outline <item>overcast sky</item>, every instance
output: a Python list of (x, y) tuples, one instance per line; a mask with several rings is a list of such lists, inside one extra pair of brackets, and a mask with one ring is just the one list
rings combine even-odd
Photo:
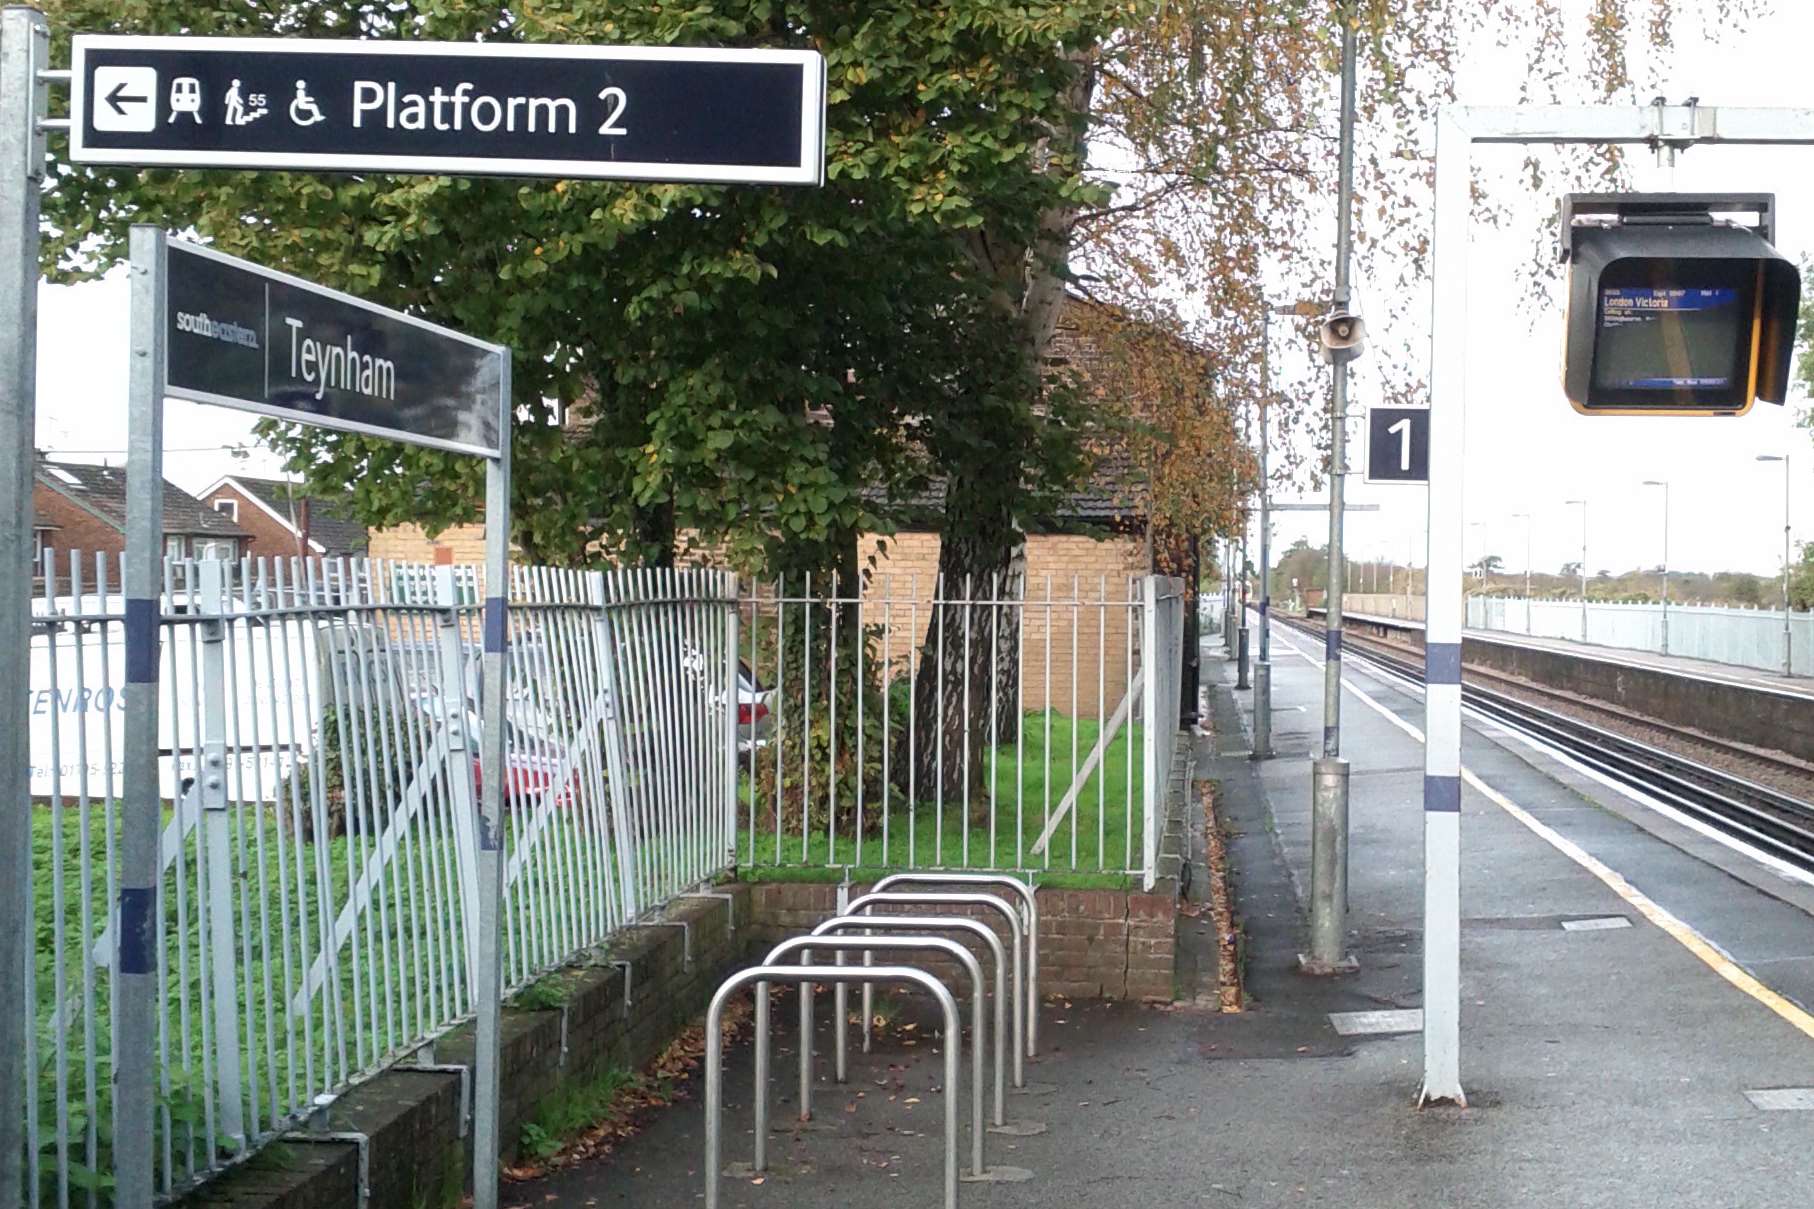
[[(1549, 571), (1580, 556), (1580, 511), (1563, 501), (1588, 498), (1588, 563), (1593, 571), (1657, 563), (1662, 557), (1661, 492), (1639, 485), (1652, 478), (1671, 482), (1670, 564), (1687, 570), (1780, 569), (1783, 477), (1781, 464), (1758, 464), (1756, 454), (1794, 452), (1794, 526), (1797, 539), (1814, 538), (1814, 443), (1793, 424), (1806, 399), (1781, 407), (1761, 403), (1739, 419), (1579, 417), (1560, 394), (1560, 281), (1554, 307), (1521, 311), (1509, 301), (1520, 294), (1534, 226), (1501, 231), (1475, 231), (1470, 315), (1474, 336), (1467, 432), (1467, 500), (1469, 561), (1490, 550), (1516, 571), (1525, 563), (1525, 523), (1511, 514), (1532, 513), (1533, 562)], [(101, 282), (41, 291), (38, 443), (68, 460), (122, 462), (124, 457), (127, 305), (123, 273)], [(1806, 57), (1814, 41), (1814, 5), (1798, 0), (1722, 45), (1678, 48), (1666, 93), (1673, 101), (1695, 94), (1704, 104), (1811, 105)], [(1673, 172), (1653, 166), (1648, 152), (1634, 154), (1639, 189), (1774, 191), (1779, 205), (1778, 247), (1797, 260), (1814, 252), (1814, 150), (1697, 149), (1682, 157)], [(275, 474), (276, 459), (261, 448), (247, 461), (234, 461), (226, 449), (251, 442), (252, 416), (173, 400), (166, 414), (166, 474), (185, 489), (198, 490), (232, 469)], [(1405, 559), (1409, 546), (1423, 564), (1424, 493), (1421, 488), (1368, 486), (1359, 480), (1364, 457), (1357, 452), (1348, 497), (1383, 510), (1352, 515), (1346, 538), (1351, 556)], [(1461, 100), (1482, 104), (1512, 101), (1522, 59), (1516, 51), (1473, 56), (1462, 72)], [(1320, 545), (1327, 533), (1323, 516), (1284, 513), (1274, 530), (1283, 546), (1301, 535)], [(1427, 359), (1427, 344), (1415, 329), (1393, 349), (1382, 334), (1380, 355)], [(1519, 162), (1516, 148), (1486, 148), (1482, 162), (1510, 168)], [(1352, 401), (1357, 417), (1368, 401), (1366, 361), (1358, 365)], [(1553, 210), (1556, 198), (1528, 198), (1530, 220)]]
[[(1777, 574), (1781, 566), (1784, 474), (1782, 464), (1759, 464), (1758, 453), (1793, 453), (1793, 530), (1797, 541), (1814, 539), (1814, 442), (1794, 422), (1809, 403), (1800, 392), (1784, 407), (1760, 402), (1743, 418), (1584, 417), (1574, 412), (1560, 390), (1564, 281), (1558, 277), (1550, 294), (1553, 305), (1533, 311), (1514, 304), (1525, 288), (1535, 225), (1557, 205), (1557, 192), (1515, 201), (1528, 220), (1499, 230), (1475, 228), (1470, 253), (1470, 368), (1466, 439), (1467, 559), (1495, 552), (1513, 572), (1526, 564), (1526, 523), (1513, 514), (1531, 513), (1531, 558), (1537, 569), (1553, 571), (1581, 556), (1581, 509), (1564, 501), (1588, 499), (1588, 568), (1618, 571), (1662, 561), (1662, 490), (1641, 486), (1647, 478), (1670, 482), (1669, 563), (1674, 568), (1702, 571), (1739, 569)], [(1799, 0), (1721, 45), (1678, 48), (1664, 94), (1674, 101), (1697, 95), (1702, 104), (1811, 106), (1807, 58), (1814, 41), (1814, 5)], [(1680, 155), (1672, 172), (1641, 147), (1630, 154), (1637, 189), (1769, 192), (1778, 196), (1777, 247), (1796, 261), (1814, 253), (1814, 149), (1702, 148)], [(1353, 558), (1386, 557), (1403, 564), (1410, 544), (1422, 566), (1426, 501), (1423, 488), (1363, 484), (1364, 452), (1354, 439), (1368, 399), (1369, 364), (1362, 360), (1352, 390), (1350, 502), (1380, 505), (1379, 513), (1350, 513), (1345, 545)], [(1515, 99), (1518, 53), (1473, 55), (1461, 73), (1460, 101), (1501, 105)], [(1326, 514), (1280, 514), (1274, 532), (1285, 547), (1300, 536), (1319, 546), (1327, 537)], [(1517, 147), (1477, 147), (1476, 164), (1515, 171), (1524, 153)], [(1427, 328), (1419, 327), (1408, 347), (1383, 353), (1409, 356), (1421, 374), (1428, 360)], [(1410, 321), (1426, 324), (1427, 302)]]

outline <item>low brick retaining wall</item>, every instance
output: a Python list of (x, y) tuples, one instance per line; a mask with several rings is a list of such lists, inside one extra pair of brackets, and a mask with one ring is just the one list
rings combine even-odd
[[(1162, 883), (1151, 893), (1098, 890), (1037, 889), (1040, 923), (1039, 985), (1042, 995), (1114, 999), (1172, 999), (1174, 973), (1176, 888)], [(766, 883), (753, 886), (751, 931), (761, 944), (747, 955), (753, 962), (782, 940), (809, 933), (813, 927), (838, 913), (840, 886), (818, 883)], [(889, 907), (892, 913), (961, 915), (990, 924), (1007, 945), (1008, 928), (1000, 913), (990, 908), (928, 907), (923, 911)], [(866, 882), (849, 885), (847, 902), (870, 889)], [(916, 964), (929, 964), (949, 982), (956, 971), (916, 960)]]
[[(719, 887), (732, 896), (737, 927), (732, 935), (725, 901), (686, 898), (673, 904), (667, 915), (688, 925), (693, 963), (685, 963), (683, 930), (675, 925), (635, 928), (611, 945), (612, 960), (629, 962), (629, 1003), (625, 1003), (625, 972), (615, 965), (577, 968), (557, 974), (566, 988), (560, 1008), (506, 1009), (502, 1045), (502, 1140), (512, 1155), (537, 1105), (565, 1085), (583, 1084), (614, 1070), (641, 1070), (685, 1027), (696, 1020), (722, 979), (741, 965), (749, 942), (750, 886)], [(370, 1209), (425, 1209), (456, 1204), (469, 1181), (470, 1130), (460, 1127), (461, 1079), (457, 1072), (413, 1071), (406, 1064), (381, 1074), (343, 1094), (329, 1112), (328, 1130), (366, 1135)], [(180, 1202), (184, 1206), (274, 1209), (351, 1209), (358, 1204), (359, 1147), (353, 1142), (281, 1140), (268, 1145), (244, 1165), (213, 1180)], [(474, 1035), (467, 1026), (440, 1039), (432, 1049), (436, 1065), (471, 1065)]]
[[(629, 979), (615, 964), (579, 967), (555, 973), (562, 987), (560, 1007), (505, 1010), (502, 1060), (502, 1138), (509, 1157), (538, 1106), (565, 1088), (585, 1084), (613, 1070), (642, 1070), (684, 1028), (698, 1019), (723, 977), (761, 958), (779, 940), (804, 933), (837, 911), (839, 887), (831, 883), (735, 883), (717, 887), (733, 901), (687, 897), (670, 906), (667, 917), (675, 923), (633, 929), (611, 943), (611, 959), (630, 962)], [(381, 1074), (343, 1094), (330, 1110), (326, 1129), (341, 1137), (273, 1141), (246, 1163), (181, 1199), (181, 1206), (242, 1209), (351, 1209), (359, 1204), (360, 1147), (352, 1134), (365, 1138), (369, 1209), (431, 1209), (456, 1204), (469, 1183), (470, 1130), (461, 1122), (461, 1075), (401, 1066)], [(1190, 781), (1190, 742), (1183, 740), (1170, 778), (1169, 814), (1162, 841), (1158, 880), (1151, 892), (1042, 888), (1036, 891), (1040, 913), (1040, 992), (1050, 997), (1171, 1000), (1174, 990), (1178, 885), (1184, 843), (1183, 804)], [(466, 1026), (433, 1045), (433, 1063), (444, 1066), (471, 1066), (474, 1036)], [(997, 912), (979, 914), (1006, 938), (1008, 925)], [(683, 945), (690, 939), (692, 962), (683, 959)], [(939, 973), (957, 982), (955, 968)]]

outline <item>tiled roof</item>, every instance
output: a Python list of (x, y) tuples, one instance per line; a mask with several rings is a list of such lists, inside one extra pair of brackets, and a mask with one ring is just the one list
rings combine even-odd
[[(124, 532), (127, 512), (126, 473), (123, 468), (75, 463), (54, 462), (39, 456), (35, 465), (36, 480), (83, 507)], [(202, 535), (241, 538), (249, 535), (228, 517), (215, 511), (166, 480), (163, 485), (163, 531), (167, 534)]]
[(293, 529), (299, 529), (302, 504), (305, 498), (309, 501), (309, 533), (311, 541), (320, 545), (327, 556), (364, 554), (368, 547), (367, 529), (353, 518), (346, 500), (325, 500), (318, 496), (305, 496), (298, 491), (299, 484), (289, 481), (230, 475), (226, 480), (253, 496), (289, 523)]

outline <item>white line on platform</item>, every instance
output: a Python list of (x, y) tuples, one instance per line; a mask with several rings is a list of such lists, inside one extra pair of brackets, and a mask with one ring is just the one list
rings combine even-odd
[(1747, 1090), (1743, 1093), (1757, 1109), (1768, 1111), (1814, 1111), (1814, 1088), (1774, 1088)]
[[(1814, 887), (1814, 875), (1743, 841), (1650, 795), (1614, 779), (1540, 740), (1501, 725), (1465, 705), (1464, 712), (1480, 731), (1490, 737), (1511, 739), (1646, 808), (1757, 863), (1785, 880)], [(1410, 694), (1422, 697), (1422, 686), (1387, 668), (1372, 663), (1369, 667), (1371, 673), (1394, 683)], [(1345, 686), (1377, 709), (1383, 709), (1360, 689), (1345, 680)], [(1286, 646), (1319, 668), (1322, 663), (1286, 641)]]
[(1631, 928), (1630, 920), (1623, 916), (1610, 916), (1561, 921), (1561, 928), (1566, 931), (1593, 931)]
[[(1809, 1038), (1814, 1039), (1814, 1016), (1768, 987), (1725, 955), (1715, 944), (1627, 882), (1623, 876), (1544, 823), (1464, 766), (1460, 772), (1464, 781), (1558, 851), (1582, 867), (1737, 989), (1756, 1000)], [(1345, 677), (1341, 683), (1362, 702), (1420, 743), (1424, 742), (1424, 732), (1404, 720)], [(1317, 667), (1322, 663), (1275, 633), (1284, 646)]]
[(1395, 1009), (1328, 1013), (1331, 1023), (1339, 1035), (1348, 1036), (1416, 1033), (1423, 1029), (1423, 1013), (1421, 1009)]

